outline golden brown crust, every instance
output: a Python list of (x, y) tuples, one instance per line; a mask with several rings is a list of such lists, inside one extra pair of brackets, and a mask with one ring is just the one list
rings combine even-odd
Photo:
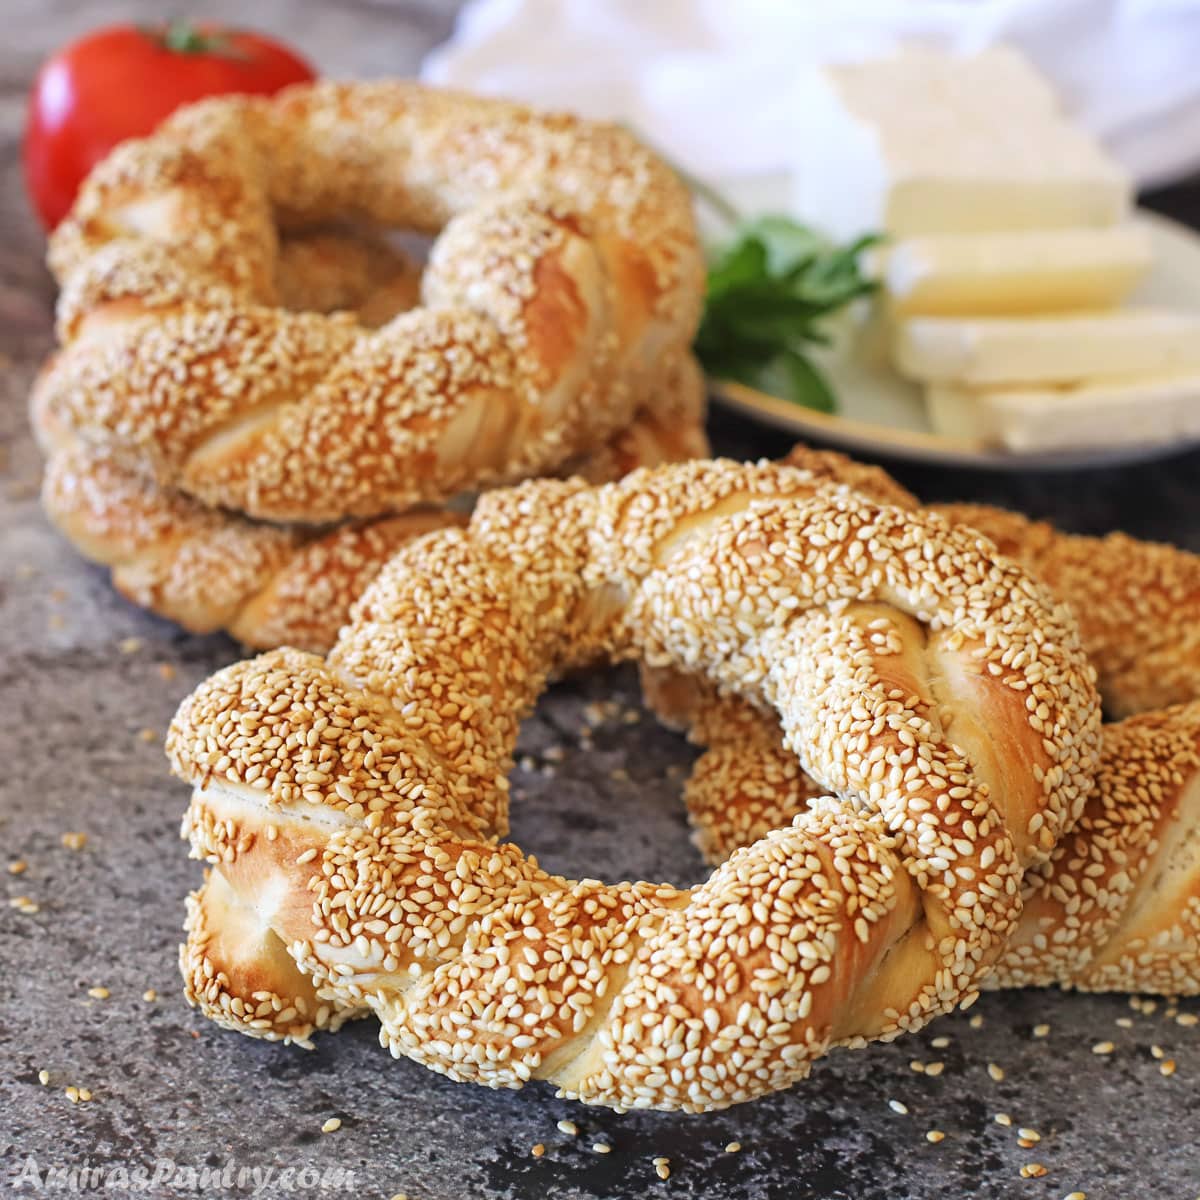
[[(38, 429), (52, 447), (43, 482), (43, 505), (51, 519), (85, 556), (112, 568), (114, 586), (129, 599), (200, 634), (225, 629), (249, 647), (266, 648), (286, 644), (313, 651), (328, 650), (358, 596), (396, 550), (407, 541), (430, 530), (460, 523), (466, 518), (452, 508), (418, 509), (401, 515), (328, 527), (274, 525), (204, 506), (182, 494), (162, 489), (118, 453), (65, 441), (55, 447), (54, 430)], [(596, 483), (611, 480), (635, 468), (705, 455), (703, 380), (693, 359), (688, 355), (665, 362), (660, 391), (646, 398), (649, 406), (632, 424), (593, 454), (568, 462), (565, 469)]]
[[(554, 1080), (566, 1095), (615, 1106), (708, 1110), (794, 1082), (828, 1046), (893, 1036), (970, 997), (1017, 921), (1022, 869), (1045, 858), (1084, 802), (1095, 754), (1099, 704), (1071, 625), (1027, 575), (936, 517), (879, 505), (793, 468), (712, 461), (638, 472), (614, 486), (545, 481), (483, 496), (466, 530), (444, 531), (404, 547), (367, 590), (327, 660), (283, 650), (222, 671), (184, 702), (168, 736), (174, 768), (196, 788), (186, 825), (194, 847), (242, 898), (271, 897), (256, 910), (323, 998), (379, 1015), (388, 1047), (457, 1078), (512, 1088), (535, 1076)], [(845, 801), (826, 801), (734, 856), (696, 890), (551, 877), (512, 845), (499, 845), (517, 727), (551, 672), (601, 657), (702, 672), (713, 686), (778, 712), (791, 752)], [(955, 747), (950, 715), (1006, 735), (1018, 756), (1013, 766), (969, 736)], [(316, 839), (294, 857), (279, 845), (297, 837)]]
[[(52, 242), (50, 262), (63, 287), (58, 319), (63, 351), (37, 384), (44, 421), (137, 461), (163, 487), (261, 519), (313, 522), (394, 512), (476, 488), (547, 472), (597, 447), (629, 423), (665, 357), (685, 353), (698, 320), (703, 270), (687, 192), (662, 163), (625, 130), (406, 83), (317, 84), (272, 98), (230, 97), (202, 102), (176, 114), (151, 137), (123, 144), (94, 171)], [(278, 221), (286, 228), (325, 223), (347, 214), (378, 224), (438, 232), (422, 282), (423, 305), (371, 332), (344, 318), (278, 308)]]
[[(953, 523), (971, 526), (992, 541), (1003, 554), (1016, 558), (1073, 608), (1086, 651), (1097, 668), (1106, 709), (1117, 718), (1200, 698), (1200, 555), (1172, 546), (1138, 540), (1121, 533), (1092, 537), (1062, 533), (1047, 523), (987, 505), (954, 503), (929, 506)], [(879, 468), (858, 463), (839, 453), (815, 450), (797, 445), (785, 461), (849, 486), (879, 501), (914, 508), (919, 502)]]

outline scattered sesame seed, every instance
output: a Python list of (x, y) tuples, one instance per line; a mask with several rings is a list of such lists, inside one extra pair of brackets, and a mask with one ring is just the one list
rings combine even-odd
[(78, 1088), (74, 1086), (67, 1086), (64, 1093), (67, 1099), (73, 1104), (77, 1104), (80, 1099), (80, 1093)]
[(89, 1088), (78, 1088), (78, 1098), (80, 1102), (88, 1102), (92, 1100), (93, 1096)]
[(136, 653), (141, 649), (143, 643), (141, 639), (137, 637), (126, 637), (119, 642), (119, 649), (122, 654), (129, 655)]
[(329, 1117), (321, 1127), (321, 1133), (330, 1133), (338, 1131), (342, 1125), (341, 1119), (334, 1117)]
[(1042, 1164), (1035, 1162), (1023, 1165), (1020, 1169), (1020, 1174), (1022, 1178), (1039, 1178), (1045, 1176), (1048, 1172), (1047, 1168)]
[(94, 999), (103, 1000), (110, 997), (110, 992), (108, 988), (101, 986), (95, 986), (88, 989), (87, 994)]
[(1188, 1027), (1193, 1027), (1200, 1023), (1200, 1016), (1194, 1013), (1185, 1012), (1178, 1014), (1175, 1018), (1176, 1023), (1181, 1026)]
[(1166, 1059), (1159, 1063), (1160, 1074), (1165, 1077), (1170, 1077), (1176, 1072), (1176, 1063), (1174, 1059)]
[(1150, 1046), (1150, 1052), (1153, 1058), (1158, 1059), (1162, 1059), (1165, 1053), (1161, 1046), (1155, 1044)]
[(157, 733), (153, 728), (146, 727), (139, 731), (138, 736), (141, 741), (147, 743), (151, 743), (156, 741), (158, 737)]
[(925, 1065), (923, 1061), (914, 1059), (909, 1062), (910, 1070), (916, 1073), (924, 1073), (926, 1069)]
[(732, 1141), (727, 1143), (724, 1149), (726, 1153), (737, 1153), (741, 1151), (742, 1147), (741, 1143), (738, 1141)]
[(1063, 1197), (1063, 1200), (1087, 1200), (1086, 1192), (1081, 1191), (1074, 1191)]
[(926, 1140), (932, 1143), (940, 1143), (946, 1136), (944, 1132), (936, 1129), (931, 1129), (925, 1133)]
[(9, 906), (17, 910), (26, 915), (32, 915), (37, 914), (40, 910), (40, 906), (28, 896), (22, 895), (9, 898)]
[(979, 1029), (983, 1027), (984, 1023), (984, 1019), (982, 1015), (977, 1013), (971, 1017), (968, 1023), (971, 1029)]
[(25, 859), (19, 859), (8, 863), (8, 872), (13, 875), (19, 875), (27, 871), (28, 865)]
[(43, 1069), (38, 1072), (38, 1080), (41, 1085), (44, 1086), (48, 1085), (50, 1081), (50, 1074), (48, 1070)]
[(546, 1149), (545, 1145), (539, 1142), (533, 1145), (530, 1152), (533, 1157), (538, 1158), (545, 1156)]
[(1033, 1037), (1038, 1038), (1045, 1038), (1050, 1033), (1051, 1025), (1043, 1023), (1034, 1026), (1032, 1032)]
[(162, 662), (157, 665), (157, 670), (160, 677), (165, 681), (171, 681), (177, 676), (177, 670), (173, 664), (166, 662)]
[(901, 1115), (908, 1115), (909, 1111), (908, 1107), (900, 1101), (895, 1099), (890, 1099), (888, 1102), (890, 1108), (895, 1112)]
[(73, 851), (78, 851), (83, 849), (87, 842), (88, 836), (86, 833), (78, 831), (69, 831), (63, 833), (60, 838), (60, 842), (64, 847)]
[(1003, 1126), (1008, 1127), (1012, 1125), (1012, 1120), (1011, 1116), (1003, 1112), (999, 1112), (994, 1115), (994, 1121)]
[(567, 1119), (562, 1119), (557, 1122), (557, 1128), (563, 1133), (569, 1136), (576, 1136), (579, 1132), (578, 1127), (575, 1122)]
[(148, 988), (142, 994), (142, 999), (144, 1002), (151, 1003), (157, 1000), (158, 996), (156, 989), (152, 988)]
[(951, 1038), (947, 1036), (939, 1036), (932, 1039), (931, 1044), (932, 1047), (938, 1049), (943, 1049), (947, 1047), (951, 1044)]
[(1091, 1052), (1096, 1055), (1106, 1055), (1110, 1054), (1114, 1051), (1115, 1047), (1114, 1043), (1110, 1041), (1101, 1041), (1092, 1045)]
[(924, 1073), (929, 1076), (935, 1077), (939, 1076), (943, 1073), (945, 1064), (941, 1061), (925, 1064)]
[(1041, 1136), (1036, 1130), (1026, 1127), (1022, 1127), (1018, 1129), (1018, 1134), (1021, 1138), (1035, 1143), (1041, 1141)]
[(987, 1063), (987, 1073), (993, 1080), (998, 1082), (1004, 1080), (1006, 1076), (1004, 1069), (994, 1062)]
[(656, 1173), (661, 1180), (668, 1180), (671, 1174), (669, 1159), (663, 1157), (654, 1159), (655, 1169)]
[(594, 1152), (600, 1154), (606, 1154), (610, 1153), (612, 1148), (610, 1144), (603, 1142), (594, 1142), (591, 1147)]

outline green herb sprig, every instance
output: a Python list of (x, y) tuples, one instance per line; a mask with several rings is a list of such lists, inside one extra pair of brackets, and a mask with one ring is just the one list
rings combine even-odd
[(877, 285), (862, 272), (861, 253), (881, 240), (877, 235), (868, 235), (839, 247), (805, 226), (784, 216), (766, 216), (738, 224), (734, 239), (715, 254), (709, 266), (704, 316), (693, 348), (709, 376), (733, 380), (815, 410), (835, 412), (837, 399), (824, 375), (806, 352), (813, 346), (830, 344), (822, 323), (856, 299), (872, 292)]

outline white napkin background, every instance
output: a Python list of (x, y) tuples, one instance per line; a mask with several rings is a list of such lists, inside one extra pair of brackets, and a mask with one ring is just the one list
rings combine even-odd
[(421, 73), (426, 80), (628, 123), (683, 167), (721, 187), (748, 210), (786, 206), (789, 175), (804, 158), (792, 127), (800, 78), (812, 65), (885, 53), (903, 43), (925, 43), (969, 54), (999, 41), (1020, 47), (1056, 86), (1070, 112), (1105, 143), (1143, 187), (1161, 184), (1200, 167), (1200, 0), (469, 0), (449, 41), (429, 54)]

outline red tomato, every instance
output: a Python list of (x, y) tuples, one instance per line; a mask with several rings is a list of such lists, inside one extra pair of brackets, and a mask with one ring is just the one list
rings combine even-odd
[(34, 206), (47, 229), (53, 228), (69, 212), (79, 185), (92, 167), (119, 141), (147, 134), (176, 108), (207, 96), (224, 93), (270, 94), (288, 85), (316, 78), (309, 63), (273, 39), (249, 31), (179, 24), (155, 28), (120, 25), (98, 30), (66, 47), (43, 64), (30, 93), (23, 156), (27, 187)]

